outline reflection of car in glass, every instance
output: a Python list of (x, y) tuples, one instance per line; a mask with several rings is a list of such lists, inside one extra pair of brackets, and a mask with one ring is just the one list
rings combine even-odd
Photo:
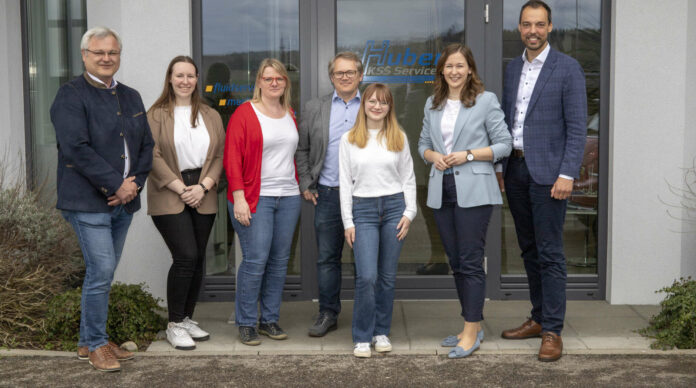
[(573, 191), (569, 200), (568, 207), (571, 209), (584, 210), (597, 210), (597, 204), (598, 185), (599, 171), (599, 162), (598, 119), (598, 115), (596, 114), (590, 117), (588, 121), (588, 131), (582, 164), (580, 169), (579, 178), (575, 180), (573, 187)]

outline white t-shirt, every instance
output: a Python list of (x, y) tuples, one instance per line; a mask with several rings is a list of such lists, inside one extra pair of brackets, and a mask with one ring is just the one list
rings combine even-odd
[(210, 140), (209, 133), (199, 111), (197, 118), (197, 125), (194, 129), (191, 125), (191, 106), (176, 106), (174, 110), (174, 140), (179, 167), (180, 171), (202, 168), (207, 156)]
[(407, 138), (404, 134), (404, 148), (399, 152), (393, 152), (388, 150), (385, 145), (377, 141), (378, 129), (370, 129), (367, 143), (364, 149), (348, 142), (348, 133), (343, 134), (339, 147), (339, 171), (341, 212), (345, 230), (354, 226), (352, 211), (352, 197), (377, 197), (390, 195), (403, 192), (406, 206), (403, 215), (412, 221), (415, 217), (417, 212), (416, 197), (416, 184), (411, 155)]
[(461, 109), (462, 104), (460, 100), (447, 99), (443, 113), (440, 126), (444, 145), (445, 147), (446, 154), (450, 154), (452, 152), (454, 131), (456, 120)]
[(263, 137), (263, 148), (262, 152), (260, 194), (262, 196), (281, 196), (300, 195), (299, 188), (295, 175), (294, 155), (298, 144), (299, 136), (295, 123), (288, 112), (278, 120), (264, 115), (251, 103), (260, 123)]

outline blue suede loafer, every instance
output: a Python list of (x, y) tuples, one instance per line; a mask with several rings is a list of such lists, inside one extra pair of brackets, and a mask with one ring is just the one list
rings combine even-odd
[[(441, 345), (443, 347), (454, 347), (458, 345), (459, 339), (456, 335), (451, 335), (442, 340)], [(477, 340), (481, 342), (483, 342), (484, 338), (484, 334), (483, 329), (482, 329), (478, 331), (477, 336)]]
[(458, 346), (457, 346), (449, 352), (448, 357), (448, 358), (452, 359), (463, 358), (470, 356), (475, 350), (479, 349), (480, 345), (480, 342), (478, 338), (477, 339), (472, 347), (466, 350)]

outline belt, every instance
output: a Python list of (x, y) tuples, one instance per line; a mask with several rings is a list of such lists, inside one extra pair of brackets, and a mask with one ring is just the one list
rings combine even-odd
[(520, 159), (524, 159), (525, 158), (524, 153), (524, 151), (520, 149), (513, 149), (511, 155), (512, 156)]
[(203, 170), (200, 168), (196, 169), (189, 169), (181, 171), (182, 176), (185, 175), (200, 173)]
[(341, 188), (339, 186), (331, 187), (333, 186), (328, 186), (320, 184), (317, 184), (317, 187), (320, 188), (328, 190), (333, 190), (337, 191)]

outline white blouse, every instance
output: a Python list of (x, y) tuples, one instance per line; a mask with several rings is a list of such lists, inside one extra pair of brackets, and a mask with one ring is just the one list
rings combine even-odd
[(456, 121), (462, 105), (460, 100), (447, 99), (444, 109), (440, 125), (444, 145), (446, 153), (448, 154), (452, 153), (454, 129)]
[(197, 125), (194, 129), (191, 125), (191, 106), (176, 106), (174, 110), (174, 140), (179, 167), (180, 171), (202, 168), (206, 158), (210, 142), (209, 134), (200, 112), (198, 114)]
[(260, 179), (260, 196), (283, 196), (300, 195), (299, 188), (295, 175), (294, 155), (298, 144), (299, 136), (295, 123), (289, 113), (278, 119), (269, 117), (260, 112), (252, 103), (255, 112), (261, 127), (263, 139), (263, 144)]
[(354, 227), (352, 211), (353, 196), (360, 197), (377, 197), (390, 195), (403, 192), (406, 206), (403, 215), (412, 221), (415, 217), (417, 212), (416, 195), (416, 183), (408, 140), (404, 134), (404, 148), (399, 152), (388, 151), (383, 142), (377, 142), (378, 129), (369, 129), (369, 136), (366, 146), (362, 148), (348, 142), (348, 133), (343, 134), (339, 147), (339, 171), (341, 212), (345, 230)]

